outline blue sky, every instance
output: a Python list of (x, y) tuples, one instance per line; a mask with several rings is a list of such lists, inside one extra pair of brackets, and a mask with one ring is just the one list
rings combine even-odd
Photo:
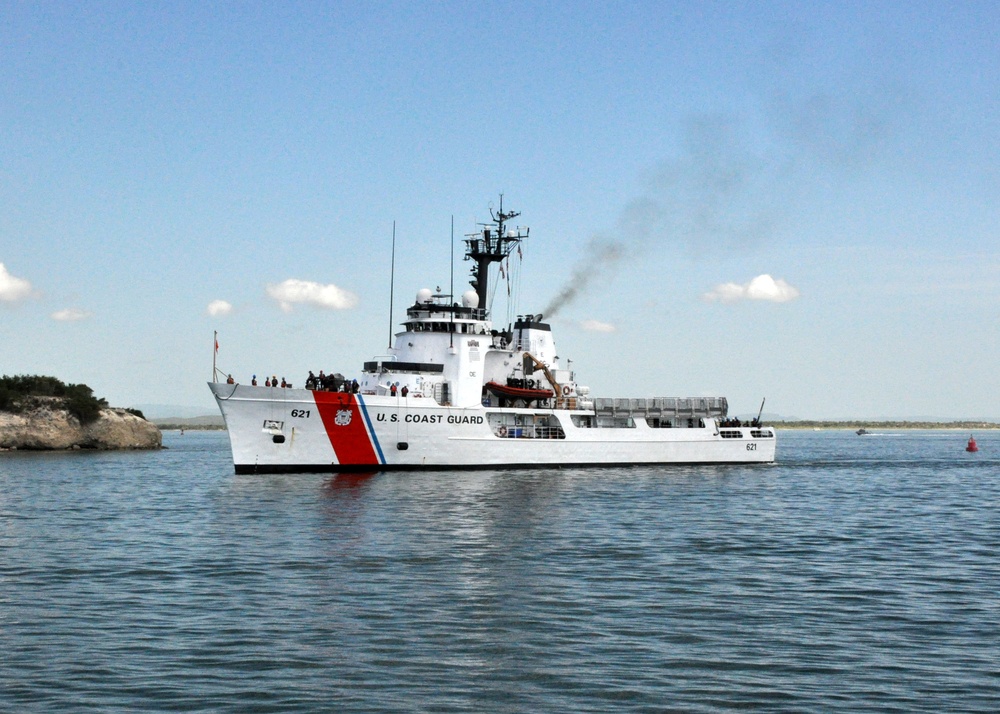
[(9, 3), (0, 7), (0, 305), (0, 374), (47, 374), (88, 385), (115, 405), (171, 404), (215, 409), (204, 382), (212, 375), (212, 331), (219, 330), (219, 366), (241, 381), (270, 372), (300, 384), (308, 369), (353, 373), (388, 345), (391, 230), (396, 225), (395, 321), (420, 287), (449, 286), (452, 217), (456, 236), (456, 285), (464, 287), (468, 273), (458, 238), (475, 229), (501, 194), (531, 231), (508, 305), (501, 289), (493, 316), (542, 311), (574, 280), (575, 298), (549, 316), (560, 351), (596, 396), (727, 395), (733, 412), (754, 413), (765, 396), (769, 413), (802, 418), (1000, 417), (998, 220), (1000, 212), (1000, 6), (991, 2), (829, 3)]

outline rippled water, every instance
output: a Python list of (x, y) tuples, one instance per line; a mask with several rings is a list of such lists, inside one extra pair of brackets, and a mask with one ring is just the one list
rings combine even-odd
[(777, 465), (548, 471), (385, 473), (368, 476), (236, 476), (224, 433), (165, 434), (166, 451), (155, 453), (0, 454), (0, 709), (7, 711), (421, 711), (454, 712), (625, 711), (998, 711), (1000, 695), (1000, 433), (978, 433), (979, 454), (963, 452), (967, 433), (922, 431), (858, 437), (848, 432), (781, 432)]

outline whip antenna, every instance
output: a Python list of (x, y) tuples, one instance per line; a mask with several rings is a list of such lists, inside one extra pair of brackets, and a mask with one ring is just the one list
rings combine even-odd
[(393, 220), (392, 237), (391, 259), (390, 280), (390, 300), (389, 313), (388, 346), (391, 351), (392, 345), (393, 313), (394, 274), (395, 241), (396, 223)]
[(452, 214), (451, 219), (450, 258), (451, 262), (450, 267), (450, 294), (449, 298), (453, 300), (453, 305), (450, 312), (451, 316), (451, 322), (449, 334), (450, 338), (449, 346), (453, 347), (454, 331), (454, 244), (454, 217)]

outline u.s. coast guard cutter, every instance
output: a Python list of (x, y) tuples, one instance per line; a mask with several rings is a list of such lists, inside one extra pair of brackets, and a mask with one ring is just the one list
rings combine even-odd
[(723, 397), (594, 398), (557, 355), (550, 325), (539, 315), (524, 315), (502, 329), (495, 328), (486, 309), (490, 266), (505, 259), (528, 234), (506, 225), (518, 213), (504, 213), (502, 204), (482, 230), (466, 238), (466, 258), (473, 261), (471, 287), (457, 304), (450, 296), (421, 289), (387, 355), (364, 363), (360, 379), (348, 381), (336, 376), (312, 380), (307, 389), (210, 382), (228, 429), (236, 472), (371, 471), (391, 469), (595, 466), (652, 464), (765, 463), (774, 461), (776, 440), (773, 428), (727, 418), (728, 402)]

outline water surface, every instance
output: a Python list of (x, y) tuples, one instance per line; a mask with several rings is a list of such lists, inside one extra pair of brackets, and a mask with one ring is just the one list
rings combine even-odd
[(849, 432), (782, 432), (775, 466), (745, 466), (306, 475), (234, 475), (224, 432), (165, 433), (166, 450), (155, 453), (0, 454), (0, 709), (12, 711), (211, 711), (228, 712), (357, 711), (522, 712), (685, 711), (997, 711), (1000, 707), (1000, 433), (978, 432), (979, 454), (964, 453), (967, 432), (889, 432), (860, 438)]

